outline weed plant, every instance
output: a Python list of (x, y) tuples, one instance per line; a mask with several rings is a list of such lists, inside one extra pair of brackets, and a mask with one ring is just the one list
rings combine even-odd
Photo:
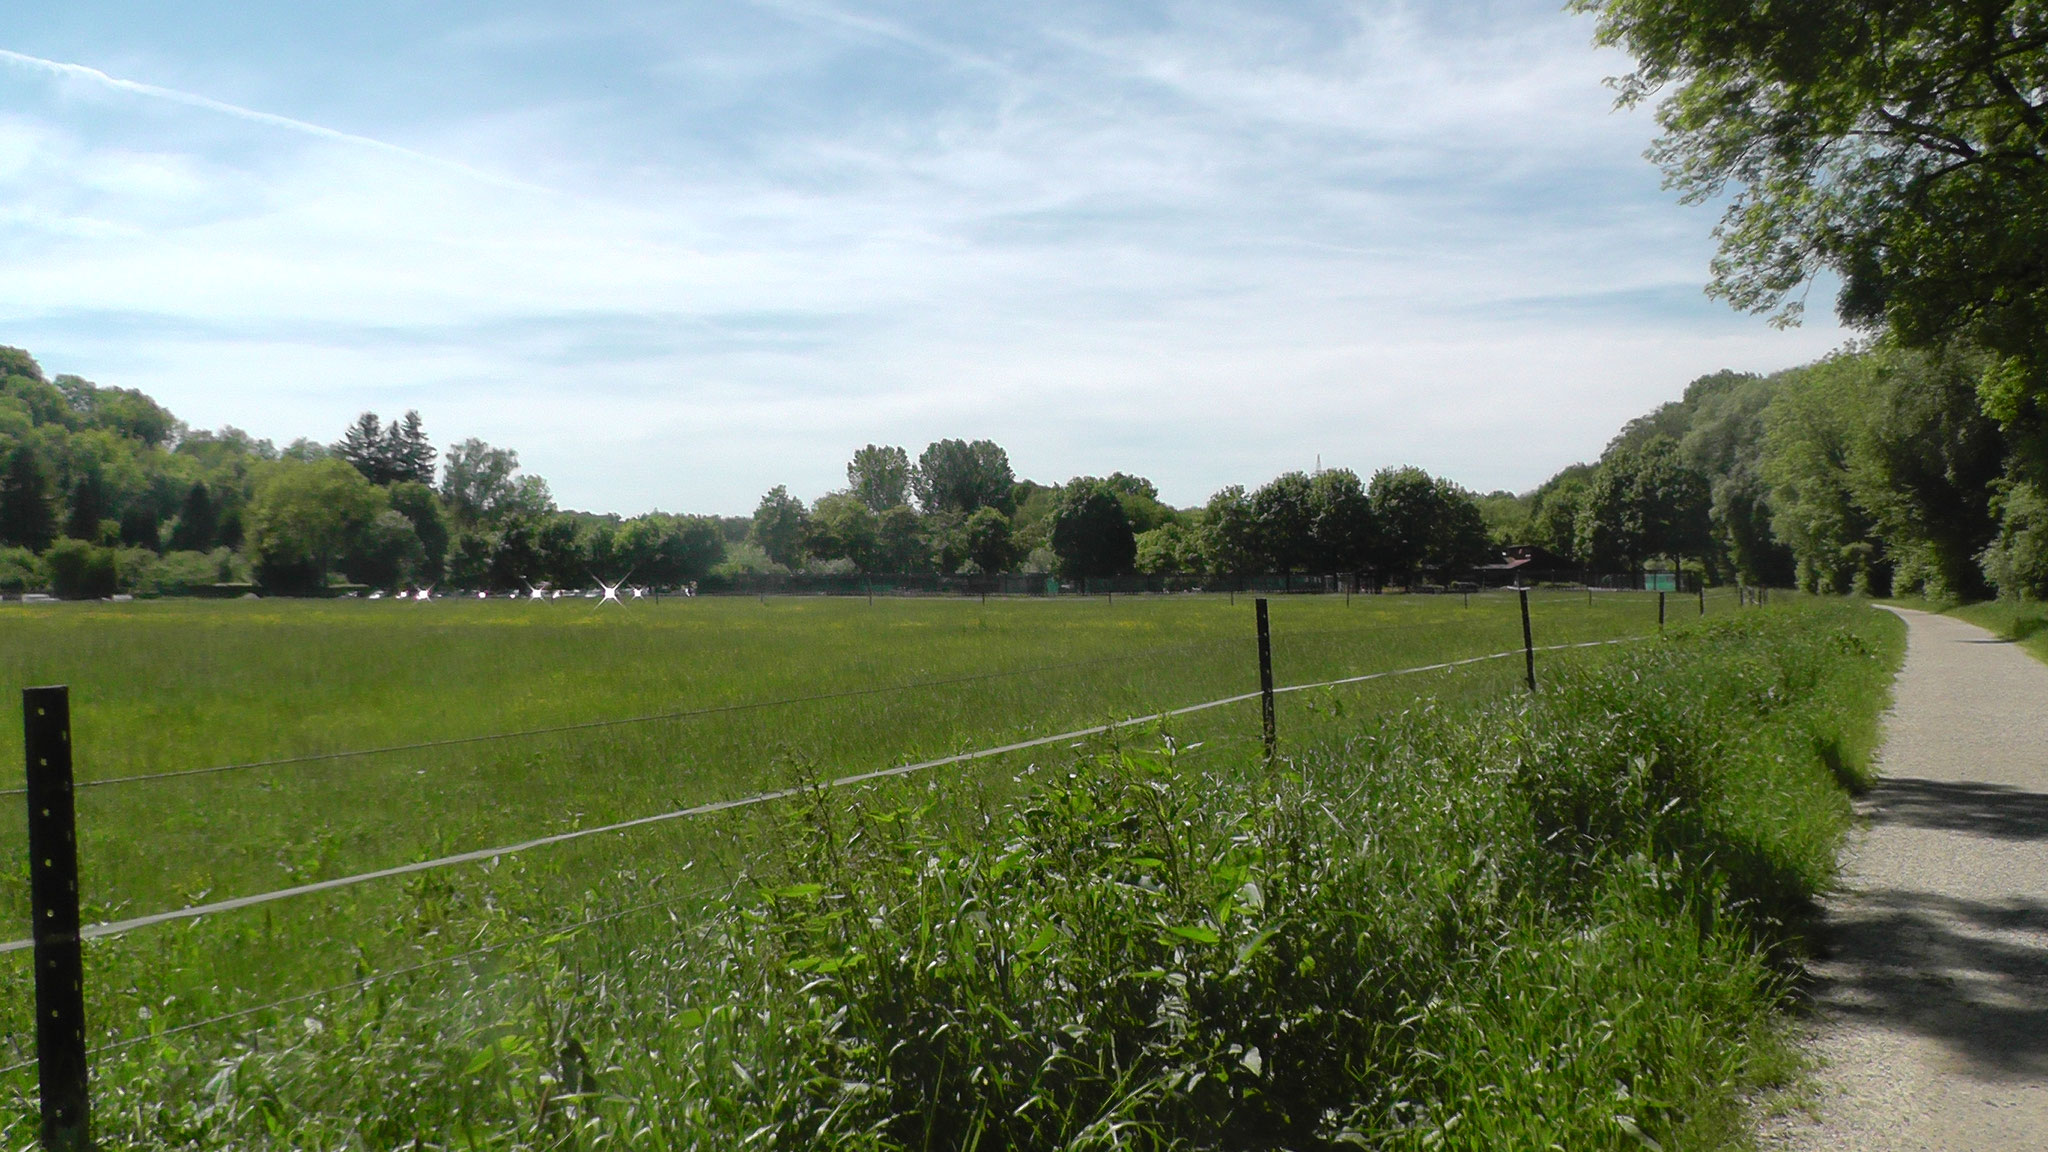
[[(1740, 1142), (1743, 1095), (1789, 1073), (1776, 1025), (1811, 900), (1827, 886), (1903, 636), (1895, 619), (1852, 606), (1797, 603), (1679, 630), (1605, 658), (1549, 662), (1543, 691), (1348, 710), (1334, 693), (1297, 712), (1304, 734), (1267, 762), (1252, 739), (1204, 737), (1193, 724), (1095, 742), (1003, 780), (896, 781), (734, 818), (726, 871), (700, 891), (683, 863), (644, 853), (614, 886), (668, 904), (538, 936), (565, 911), (520, 903), (518, 883), (416, 892), (415, 931), (454, 931), (493, 950), (207, 1030), (169, 1031), (99, 1059), (96, 1122), (103, 1147), (1160, 1148), (1699, 1148)], [(8, 1139), (29, 1138), (31, 1086), (10, 1086)]]

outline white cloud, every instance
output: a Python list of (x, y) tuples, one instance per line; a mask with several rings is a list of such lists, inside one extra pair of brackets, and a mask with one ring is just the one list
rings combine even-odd
[[(1705, 370), (1782, 367), (1828, 349), (1831, 326), (1784, 334), (1699, 301), (1710, 219), (1672, 204), (1640, 157), (1649, 118), (1611, 115), (1598, 79), (1621, 64), (1588, 48), (1585, 24), (1533, 5), (1447, 25), (1436, 8), (1190, 4), (1116, 22), (1095, 11), (991, 9), (978, 25), (941, 11), (772, 1), (756, 25), (683, 27), (659, 9), (608, 28), (522, 11), (420, 41), (501, 95), (357, 131), (125, 79), (39, 64), (0, 73), (15, 109), (0, 121), (0, 342), (27, 344), (53, 368), (150, 389), (194, 423), (233, 422), (277, 438), (332, 435), (360, 409), (420, 407), (436, 435), (507, 442), (576, 506), (741, 511), (778, 481), (812, 495), (836, 483), (853, 446), (960, 435), (996, 437), (1024, 473), (1046, 479), (1119, 469), (1149, 473), (1180, 503), (1314, 461), (1361, 468), (1412, 460), (1479, 487), (1524, 486), (1597, 449), (1614, 428)], [(518, 61), (571, 46), (589, 61), (524, 88)], [(82, 101), (58, 87), (96, 83), (106, 98)]]

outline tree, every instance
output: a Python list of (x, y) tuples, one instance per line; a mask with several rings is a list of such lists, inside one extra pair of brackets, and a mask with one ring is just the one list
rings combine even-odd
[(1205, 508), (1202, 548), (1209, 570), (1218, 574), (1240, 576), (1254, 571), (1259, 563), (1259, 525), (1249, 497), (1242, 486), (1232, 484), (1212, 495)]
[(329, 571), (360, 542), (369, 525), (389, 506), (382, 492), (350, 465), (336, 459), (306, 463), (286, 460), (267, 467), (249, 506), (247, 520), (250, 550), (256, 562), (258, 582), (271, 591), (299, 594), (315, 591), (326, 584)]
[(1425, 557), (1425, 566), (1446, 576), (1469, 569), (1486, 561), (1493, 551), (1492, 540), (1479, 505), (1471, 493), (1448, 479), (1438, 477), (1434, 483), (1440, 513), (1430, 532)]
[(110, 503), (104, 480), (96, 461), (90, 461), (78, 474), (69, 494), (69, 506), (66, 518), (65, 532), (67, 536), (96, 543), (105, 542), (106, 533), (102, 527), (109, 519)]
[(1537, 490), (1532, 502), (1527, 539), (1517, 542), (1535, 544), (1562, 558), (1576, 561), (1578, 557), (1576, 526), (1587, 486), (1584, 478), (1574, 475), (1561, 475)]
[(57, 525), (50, 474), (40, 454), (31, 443), (19, 442), (0, 450), (0, 514), (0, 544), (21, 546), (37, 551), (47, 548), (56, 535)]
[(388, 509), (379, 513), (365, 525), (340, 561), (341, 568), (351, 581), (379, 588), (394, 588), (417, 580), (425, 561), (425, 551), (411, 520), (398, 511)]
[(1638, 446), (1624, 446), (1606, 454), (1588, 486), (1577, 524), (1578, 553), (1597, 569), (1637, 571), (1652, 557), (1703, 556), (1711, 543), (1710, 488), (1706, 478), (1679, 459), (1676, 442), (1660, 434)]
[(1010, 500), (1015, 481), (1006, 452), (990, 440), (970, 442), (947, 439), (928, 444), (909, 480), (924, 512), (951, 511), (965, 516), (982, 507), (994, 507), (1008, 515), (1012, 510)]
[(726, 543), (715, 517), (681, 516), (655, 512), (626, 521), (617, 534), (618, 559), (623, 561), (635, 580), (662, 587), (675, 587), (702, 579), (726, 557)]
[(1102, 480), (1079, 476), (1063, 487), (1051, 514), (1049, 544), (1059, 562), (1060, 574), (1070, 578), (1092, 578), (1130, 573), (1135, 561), (1136, 541), (1117, 489)]
[(408, 410), (401, 419), (390, 424), (385, 434), (384, 457), (390, 483), (415, 483), (431, 487), (435, 478), (437, 452), (424, 433), (423, 423), (417, 410)]
[(1257, 524), (1256, 553), (1266, 570), (1285, 573), (1303, 570), (1310, 566), (1315, 551), (1313, 536), (1314, 512), (1311, 481), (1305, 473), (1296, 471), (1283, 474), (1254, 491), (1250, 497), (1251, 511)]
[(908, 504), (911, 467), (906, 451), (900, 447), (869, 444), (855, 452), (846, 470), (850, 494), (871, 511), (878, 514), (892, 507)]
[(2048, 221), (2048, 14), (2039, 0), (1903, 0), (1882, 4), (1761, 0), (1572, 0), (1574, 10), (1598, 13), (1600, 41), (1631, 51), (1638, 67), (1620, 82), (1620, 104), (1633, 105), (1663, 91), (1654, 157), (1689, 203), (1726, 199), (1711, 290), (1737, 307), (1797, 319), (1800, 289), (1824, 269), (1841, 277), (1836, 310), (1851, 324), (1888, 327), (1910, 346), (1930, 347), (1964, 335), (2001, 357), (1982, 379), (1986, 408), (2007, 424), (2042, 415), (2048, 384)]
[(754, 515), (751, 537), (773, 563), (792, 569), (801, 566), (805, 552), (809, 516), (802, 502), (789, 494), (785, 485), (777, 485), (764, 495)]
[(516, 517), (540, 518), (555, 511), (546, 483), (538, 476), (521, 476), (517, 452), (493, 447), (473, 437), (452, 446), (446, 452), (441, 491), (448, 510), (458, 526), (495, 525)]
[(885, 510), (877, 517), (875, 570), (894, 573), (926, 572), (931, 566), (932, 560), (923, 529), (923, 522), (916, 510), (906, 505), (899, 505)]
[(173, 550), (194, 551), (208, 551), (213, 547), (219, 533), (219, 511), (208, 485), (203, 480), (193, 482), (181, 503), (177, 523), (172, 532), (170, 546)]
[(387, 449), (381, 418), (373, 412), (363, 412), (344, 432), (341, 439), (333, 446), (334, 454), (354, 467), (374, 484), (386, 484), (391, 479)]
[(807, 547), (811, 555), (823, 560), (845, 559), (861, 571), (873, 571), (876, 563), (878, 516), (862, 499), (851, 493), (834, 493), (821, 498), (815, 504), (810, 515)]
[(1137, 571), (1150, 575), (1189, 573), (1200, 571), (1204, 561), (1200, 546), (1200, 534), (1176, 522), (1171, 522), (1135, 536), (1135, 566)]
[(1377, 470), (1369, 483), (1368, 496), (1378, 533), (1378, 562), (1387, 571), (1408, 578), (1423, 568), (1428, 558), (1436, 520), (1441, 514), (1440, 493), (1433, 478), (1420, 468), (1408, 466)]
[(426, 483), (415, 481), (400, 481), (387, 488), (387, 498), (392, 510), (405, 516), (412, 525), (423, 550), (419, 576), (426, 581), (439, 581), (445, 572), (445, 561), (450, 539), (449, 527), (439, 499)]
[(1418, 467), (1385, 468), (1375, 473), (1366, 492), (1374, 520), (1378, 559), (1385, 570), (1411, 578), (1425, 570), (1448, 574), (1482, 563), (1492, 547), (1483, 516), (1472, 494), (1448, 480), (1433, 477)]
[(980, 572), (991, 575), (1009, 571), (1018, 560), (1013, 543), (1010, 520), (995, 508), (984, 506), (968, 517), (964, 526), (965, 548), (968, 558)]
[(1999, 534), (1979, 555), (1985, 578), (2006, 598), (2048, 599), (2048, 496), (2030, 483), (2002, 485), (1995, 502), (2000, 524)]
[(1368, 566), (1376, 539), (1376, 526), (1369, 497), (1359, 477), (1349, 469), (1334, 469), (1319, 472), (1311, 479), (1308, 500), (1310, 515), (1310, 566), (1322, 572), (1356, 572)]

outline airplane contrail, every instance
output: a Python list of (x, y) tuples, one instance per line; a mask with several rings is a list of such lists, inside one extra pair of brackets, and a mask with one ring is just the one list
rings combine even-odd
[(553, 190), (503, 176), (367, 136), (337, 130), (314, 123), (229, 103), (186, 91), (120, 78), (82, 64), (57, 61), (0, 48), (0, 60), (64, 77), (82, 79), (123, 92), (155, 98), (256, 123), (388, 153), (503, 187), (551, 194)]

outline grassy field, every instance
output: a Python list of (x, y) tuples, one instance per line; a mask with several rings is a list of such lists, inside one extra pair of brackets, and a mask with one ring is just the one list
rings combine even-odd
[[(83, 781), (676, 713), (673, 718), (84, 789), (79, 809), (89, 919), (157, 910), (1003, 742), (1246, 691), (1256, 686), (1249, 604), (1207, 596), (999, 602), (703, 599), (598, 611), (585, 604), (187, 603), (47, 607), (0, 612), (0, 663), (15, 684), (70, 682)], [(667, 916), (685, 924), (715, 923), (724, 896), (688, 893), (788, 866), (789, 810), (823, 810), (797, 803), (592, 840), (519, 857), (91, 944), (89, 1013), (102, 1042), (148, 1034), (274, 998), (493, 945), (484, 959), (429, 970), (435, 981), (461, 974), (462, 1027), (431, 1010), (383, 1039), (414, 1038), (417, 1051), (380, 1056), (403, 1068), (461, 1038), (468, 1061), (480, 1060), (476, 1028), (523, 1036), (536, 974), (570, 964), (586, 975)], [(1507, 650), (1521, 639), (1512, 599), (1287, 597), (1273, 604), (1275, 666), (1283, 685)], [(1399, 715), (1422, 696), (1465, 707), (1498, 697), (1520, 679), (1519, 661), (1282, 698), (1283, 753), (1309, 759), (1370, 715)], [(303, 1007), (136, 1045), (100, 1059), (97, 1073), (137, 1124), (162, 1112), (151, 1092), (190, 1091), (193, 1069), (242, 1068), (248, 1029), (273, 1029)], [(1065, 763), (1075, 752), (1048, 749), (875, 790), (914, 798), (922, 827), (973, 827), (1043, 785), (1026, 765)], [(1537, 643), (1562, 643), (1655, 631), (1654, 595), (1536, 596)], [(1257, 745), (1255, 704), (1176, 721), (1177, 770), (1239, 780)], [(8, 1046), (27, 1056), (25, 965), (4, 968)], [(671, 903), (549, 941), (498, 947), (598, 915), (665, 900)], [(1612, 659), (1601, 650), (1542, 658), (1545, 675)], [(19, 867), (2, 894), (8, 916), (26, 922)], [(18, 1071), (9, 1090), (23, 1107), (33, 1083)], [(1674, 626), (1691, 622), (1693, 602), (1674, 601)], [(1735, 614), (1724, 598), (1709, 616)]]

